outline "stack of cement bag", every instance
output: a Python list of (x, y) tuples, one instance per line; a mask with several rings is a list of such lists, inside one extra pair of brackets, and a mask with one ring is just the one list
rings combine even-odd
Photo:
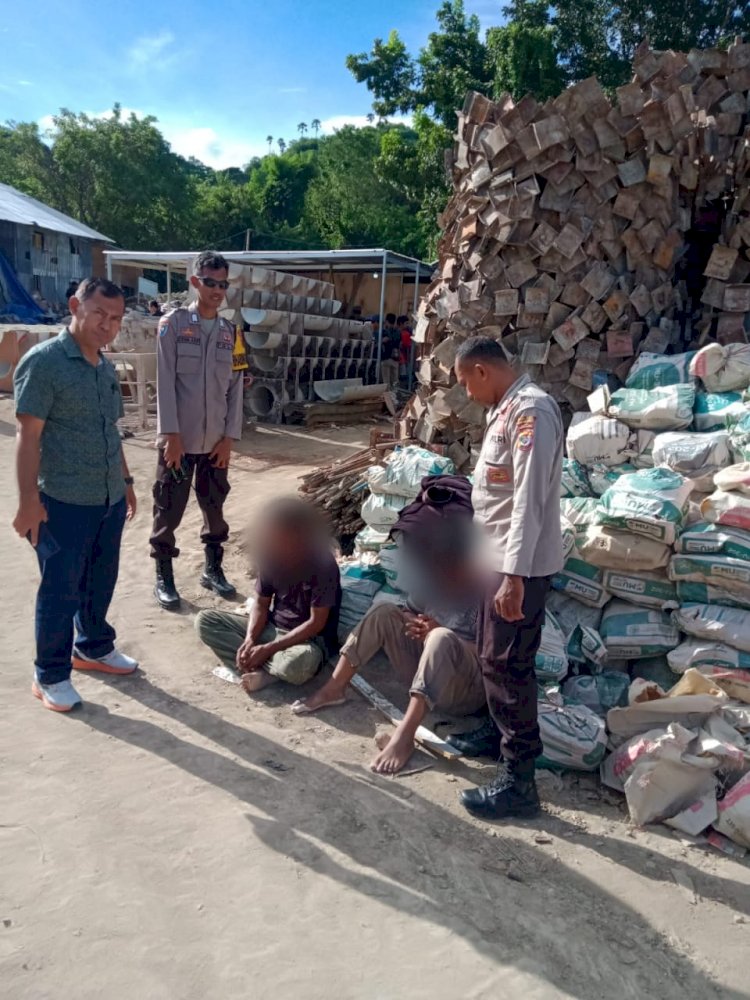
[[(570, 674), (559, 688), (548, 687), (540, 702), (545, 757), (561, 766), (558, 733), (545, 733), (545, 712), (552, 704), (559, 729), (567, 712), (571, 728), (581, 720), (584, 708), (606, 724), (606, 749), (614, 753), (601, 764), (604, 782), (625, 792), (634, 822), (670, 821), (684, 832), (699, 834), (711, 827), (750, 848), (750, 776), (745, 790), (743, 774), (750, 769), (750, 402), (750, 345), (710, 345), (697, 352), (673, 356), (640, 354), (623, 388), (610, 393), (604, 386), (589, 398), (591, 413), (574, 415), (568, 431), (560, 516), (568, 560), (554, 580), (547, 610), (564, 635)], [(579, 744), (579, 766), (591, 768), (601, 746), (592, 729)], [(740, 820), (721, 821), (723, 804), (732, 794), (739, 802)], [(671, 793), (662, 794), (666, 774)]]

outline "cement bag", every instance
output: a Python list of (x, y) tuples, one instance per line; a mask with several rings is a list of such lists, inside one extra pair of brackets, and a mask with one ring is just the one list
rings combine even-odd
[(655, 684), (662, 688), (665, 693), (674, 685), (674, 675), (669, 666), (666, 656), (640, 660), (633, 663), (630, 673), (633, 681), (638, 679), (643, 680), (650, 684)]
[(615, 788), (619, 785), (625, 794), (631, 820), (638, 826), (667, 819), (682, 811), (698, 799), (715, 789), (716, 783), (714, 771), (722, 762), (715, 756), (700, 756), (700, 745), (695, 731), (674, 723), (664, 731), (655, 730), (634, 738), (616, 749), (604, 763), (600, 772), (603, 783)]
[(540, 645), (535, 658), (535, 672), (537, 680), (542, 684), (552, 683), (561, 679), (568, 671), (565, 636), (560, 626), (551, 613), (547, 610), (543, 627)]
[(594, 675), (582, 675), (569, 678), (562, 686), (563, 698), (567, 704), (578, 704), (586, 706), (603, 719), (609, 710), (615, 707), (627, 705), (630, 682), (628, 674), (617, 671), (605, 671)]
[(371, 552), (379, 552), (382, 547), (388, 543), (389, 533), (378, 531), (372, 527), (366, 526), (355, 537), (354, 545), (356, 553)]
[(750, 609), (750, 599), (743, 593), (738, 594), (724, 587), (709, 585), (692, 581), (676, 580), (677, 594), (681, 604), (711, 604), (746, 609)]
[(608, 656), (615, 658), (638, 659), (659, 656), (675, 648), (680, 642), (679, 631), (667, 613), (642, 608), (622, 600), (613, 600), (604, 611), (600, 628), (600, 632), (607, 648)]
[(674, 547), (676, 553), (700, 555), (714, 555), (719, 554), (736, 558), (750, 560), (750, 533), (743, 530), (725, 526), (702, 522), (686, 528), (676, 540)]
[(581, 624), (577, 624), (568, 638), (566, 649), (569, 661), (579, 664), (592, 666), (597, 671), (602, 670), (607, 663), (607, 650), (599, 631)]
[(599, 503), (595, 497), (562, 498), (560, 502), (561, 515), (573, 528), (577, 537), (585, 532), (588, 527), (596, 524), (596, 511)]
[(563, 632), (567, 641), (578, 626), (584, 626), (593, 630), (598, 630), (602, 615), (601, 609), (585, 606), (574, 598), (558, 590), (551, 590), (548, 594), (546, 602), (547, 609), (552, 613)]
[(597, 511), (597, 522), (601, 525), (628, 531), (668, 545), (672, 544), (684, 521), (688, 509), (692, 483), (679, 474), (664, 468), (654, 468), (622, 476), (600, 499)]
[(594, 496), (599, 497), (624, 474), (637, 471), (636, 467), (628, 463), (616, 467), (596, 466), (589, 470), (589, 480), (591, 492)]
[(404, 592), (409, 591), (408, 572), (404, 565), (403, 552), (397, 545), (392, 543), (381, 547), (379, 561), (385, 576), (386, 585), (397, 591)]
[(709, 492), (713, 489), (714, 475), (732, 463), (732, 457), (729, 445), (729, 436), (726, 429), (709, 433), (681, 432), (672, 432), (659, 434), (654, 441), (653, 452), (654, 465), (666, 467), (692, 480), (696, 490)]
[(548, 696), (538, 702), (538, 720), (543, 749), (542, 755), (537, 761), (537, 766), (555, 769), (569, 769), (585, 771), (594, 771), (598, 769), (606, 752), (607, 738), (604, 721), (590, 709), (582, 705), (562, 705)]
[(715, 343), (708, 345), (697, 352), (690, 362), (690, 376), (699, 378), (707, 390), (712, 393), (727, 392), (747, 388), (750, 384), (750, 344), (729, 344), (723, 346)]
[(725, 491), (734, 491), (746, 496), (750, 496), (750, 462), (744, 462), (731, 465), (721, 470), (715, 475), (714, 480), (717, 489)]
[(656, 432), (642, 429), (637, 431), (635, 450), (635, 454), (631, 460), (633, 465), (638, 469), (645, 468), (650, 468), (654, 466), (653, 455), (653, 446), (656, 436)]
[[(649, 571), (639, 570), (635, 567), (628, 569), (604, 569), (603, 582), (605, 587), (616, 598), (626, 600), (638, 606), (660, 610), (669, 610), (679, 606), (675, 584), (669, 580), (665, 571)], [(643, 541), (643, 545), (656, 544)]]
[(682, 644), (667, 653), (667, 659), (671, 670), (676, 673), (682, 674), (689, 669), (704, 666), (720, 667), (726, 669), (739, 669), (746, 670), (750, 669), (750, 653), (744, 652), (724, 644), (716, 642), (693, 640)]
[(561, 491), (561, 497), (588, 497), (592, 495), (585, 468), (578, 462), (573, 459), (563, 458), (562, 468)]
[(648, 429), (656, 431), (677, 430), (686, 428), (693, 422), (693, 410), (695, 402), (695, 390), (693, 385), (673, 385), (649, 390), (639, 389), (620, 389), (612, 393), (608, 408), (608, 414), (633, 429)]
[(750, 410), (742, 416), (736, 418), (732, 415), (727, 415), (727, 427), (730, 433), (730, 446), (735, 462), (741, 462), (750, 461)]
[(576, 545), (581, 556), (590, 564), (604, 569), (638, 571), (651, 571), (667, 566), (671, 555), (671, 546), (624, 531), (598, 526), (587, 528), (576, 540)]
[(701, 513), (708, 522), (741, 529), (746, 531), (750, 530), (750, 497), (737, 491), (729, 492), (719, 489), (714, 492), (701, 503)]
[(716, 830), (744, 847), (750, 848), (750, 774), (746, 774), (735, 784), (717, 804), (718, 816), (713, 825)]
[(690, 366), (696, 352), (686, 352), (688, 353), (667, 356), (662, 354), (642, 353), (634, 363), (628, 375), (625, 383), (627, 388), (649, 390), (659, 387), (690, 383), (691, 377)]
[(368, 484), (372, 492), (382, 493), (414, 500), (420, 493), (422, 479), (427, 476), (449, 474), (455, 474), (455, 466), (451, 459), (443, 457), (425, 449), (414, 446), (409, 446), (393, 452), (387, 461), (386, 470), (376, 466), (370, 469), (367, 474)]
[[(676, 582), (691, 582), (727, 590), (734, 599), (746, 602), (750, 601), (750, 563), (743, 560), (722, 556), (674, 555), (671, 560), (668, 569), (669, 578)], [(695, 603), (713, 603), (709, 601), (699, 601)]]
[(602, 573), (600, 569), (585, 562), (575, 554), (568, 559), (560, 572), (552, 577), (551, 585), (554, 589), (562, 592), (591, 607), (601, 608), (610, 600), (611, 596), (602, 585)]
[(737, 650), (750, 654), (750, 613), (744, 610), (713, 605), (698, 604), (683, 606), (672, 613), (673, 620), (680, 630), (690, 636), (710, 642), (726, 644)]
[(694, 427), (696, 431), (705, 432), (726, 428), (729, 417), (741, 418), (749, 410), (740, 393), (699, 393), (696, 396), (694, 408)]
[(399, 496), (393, 496), (389, 494), (370, 494), (362, 506), (361, 515), (366, 524), (380, 531), (389, 530), (396, 522), (401, 511), (409, 502), (408, 498)]
[(566, 448), (568, 457), (587, 467), (596, 465), (615, 466), (620, 465), (628, 459), (632, 450), (631, 432), (625, 424), (605, 416), (575, 414), (568, 430), (566, 441)]
[(576, 533), (574, 528), (565, 518), (561, 517), (561, 528), (563, 552), (564, 559), (567, 559), (571, 554), (575, 546), (576, 537)]

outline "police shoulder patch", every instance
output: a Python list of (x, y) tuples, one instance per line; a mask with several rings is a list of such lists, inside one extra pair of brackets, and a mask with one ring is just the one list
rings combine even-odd
[(516, 422), (516, 446), (520, 451), (527, 452), (532, 449), (534, 440), (536, 419), (535, 415), (526, 413), (522, 413), (518, 418)]

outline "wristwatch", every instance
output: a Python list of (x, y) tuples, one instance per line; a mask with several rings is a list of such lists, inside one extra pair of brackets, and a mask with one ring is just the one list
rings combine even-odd
[(124, 477), (124, 482), (126, 486), (133, 486), (134, 484), (134, 478), (131, 476), (128, 476)]

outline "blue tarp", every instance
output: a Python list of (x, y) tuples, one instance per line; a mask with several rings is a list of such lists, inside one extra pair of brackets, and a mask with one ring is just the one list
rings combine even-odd
[(36, 302), (20, 283), (14, 269), (3, 253), (0, 251), (0, 314), (13, 314), (20, 322), (31, 324), (46, 321), (46, 315)]

